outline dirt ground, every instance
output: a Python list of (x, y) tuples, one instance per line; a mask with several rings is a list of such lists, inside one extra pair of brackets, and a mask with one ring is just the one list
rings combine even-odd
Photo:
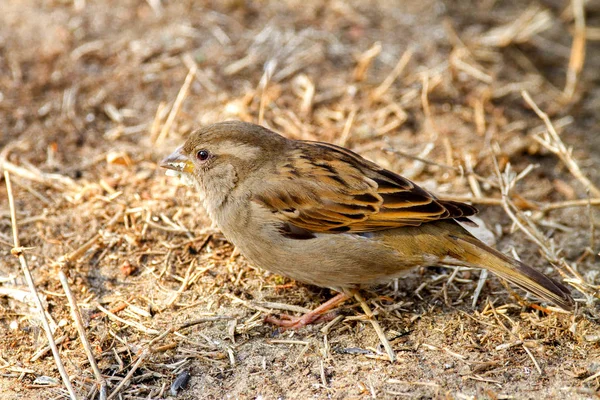
[[(0, 0), (0, 168), (10, 173), (21, 242), (63, 362), (76, 393), (82, 398), (103, 398), (73, 321), (58, 271), (66, 272), (100, 373), (112, 398), (251, 399), (333, 398), (572, 399), (600, 397), (600, 350), (598, 250), (600, 162), (600, 5), (589, 1), (582, 21), (580, 1), (545, 0), (536, 2), (407, 0), (403, 1), (172, 1)], [(446, 197), (475, 203), (498, 247), (569, 285), (579, 306), (572, 315), (507, 288), (497, 277), (480, 278), (480, 271), (445, 267), (423, 268), (396, 282), (362, 291), (398, 360), (391, 364), (368, 318), (354, 300), (343, 305), (333, 323), (285, 333), (263, 323), (264, 315), (313, 308), (333, 296), (332, 291), (304, 285), (250, 266), (209, 222), (194, 191), (161, 172), (156, 163), (178, 146), (195, 127), (227, 119), (259, 122), (289, 137), (327, 141), (344, 145)], [(7, 185), (0, 185), (0, 398), (68, 399), (31, 294), (14, 255)], [(522, 90), (548, 115), (566, 149), (562, 149), (525, 99)], [(502, 201), (499, 169), (510, 182), (508, 196)], [(187, 385), (173, 384), (187, 373), (191, 376)]]

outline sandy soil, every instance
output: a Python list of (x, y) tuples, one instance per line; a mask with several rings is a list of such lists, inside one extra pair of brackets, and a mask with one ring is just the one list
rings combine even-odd
[[(587, 198), (598, 198), (559, 157), (540, 143), (547, 129), (523, 99), (521, 91), (526, 90), (551, 119), (584, 177), (600, 185), (600, 74), (600, 7), (591, 1), (586, 7), (587, 41), (583, 70), (574, 68), (584, 52), (573, 49), (574, 15), (571, 3), (551, 0), (531, 4), (493, 1), (330, 1), (106, 1), (0, 1), (0, 165), (11, 173), (20, 237), (36, 286), (50, 317), (62, 360), (79, 397), (100, 399), (95, 377), (81, 345), (58, 274), (61, 269), (68, 275), (99, 370), (116, 398), (247, 399), (339, 398), (560, 399), (597, 398), (600, 386), (600, 329), (598, 325), (598, 207), (587, 205)], [(311, 309), (334, 295), (329, 290), (306, 286), (250, 266), (209, 222), (193, 190), (164, 175), (156, 165), (197, 126), (230, 118), (260, 122), (290, 137), (339, 142), (447, 197), (474, 201), (500, 249), (571, 285), (579, 306), (574, 315), (541, 305), (490, 276), (477, 293), (480, 271), (435, 267), (420, 269), (398, 282), (362, 292), (397, 356), (397, 362), (390, 363), (373, 328), (356, 301), (341, 306), (336, 324), (312, 326), (297, 332), (281, 332), (261, 321), (266, 314), (294, 306)], [(11, 256), (12, 236), (6, 185), (0, 189), (0, 398), (67, 398), (52, 354), (46, 350), (47, 339), (15, 257)], [(504, 172), (509, 163), (516, 173), (535, 167), (515, 184), (508, 196), (541, 239), (538, 245), (514, 225), (502, 207), (494, 157)], [(192, 67), (198, 67), (179, 108), (173, 106)], [(185, 372), (191, 375), (188, 385), (173, 395), (172, 383)], [(577, 80), (572, 92), (567, 79), (570, 61)]]

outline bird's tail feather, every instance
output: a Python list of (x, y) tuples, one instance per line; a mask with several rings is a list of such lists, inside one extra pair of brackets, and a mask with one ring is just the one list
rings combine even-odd
[(513, 259), (486, 245), (475, 238), (470, 236), (462, 235), (458, 236), (454, 236), (454, 240), (463, 241), (468, 251), (464, 255), (467, 262), (487, 269), (519, 287), (528, 291), (543, 299), (550, 301), (562, 308), (569, 311), (573, 309), (574, 305), (574, 301), (568, 288), (562, 284), (519, 261)]

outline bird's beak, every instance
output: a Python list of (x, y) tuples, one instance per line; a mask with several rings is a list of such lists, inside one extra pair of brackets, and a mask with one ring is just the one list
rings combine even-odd
[(161, 161), (160, 166), (169, 170), (179, 172), (192, 173), (194, 168), (193, 164), (189, 158), (182, 152), (183, 146), (180, 146), (171, 154)]

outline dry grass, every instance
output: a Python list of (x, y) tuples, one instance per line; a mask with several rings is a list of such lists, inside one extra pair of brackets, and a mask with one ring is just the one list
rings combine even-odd
[[(0, 20), (0, 128), (0, 161), (7, 185), (0, 189), (0, 244), (5, 251), (0, 269), (0, 321), (6, 333), (0, 340), (0, 391), (3, 397), (67, 398), (71, 392), (82, 398), (221, 398), (226, 394), (237, 398), (368, 397), (529, 398), (536, 391), (546, 398), (598, 397), (600, 355), (598, 245), (595, 230), (598, 224), (600, 143), (592, 131), (597, 128), (598, 80), (594, 73), (600, 66), (592, 41), (600, 23), (600, 10), (576, 0), (562, 8), (509, 6), (486, 2), (457, 2), (454, 8), (434, 11), (430, 3), (408, 1), (398, 5), (289, 0), (265, 5), (231, 1), (212, 5), (127, 1), (109, 6), (85, 1), (10, 4)], [(340, 143), (448, 198), (478, 203), (498, 246), (571, 286), (579, 305), (574, 315), (540, 304), (478, 271), (457, 267), (424, 269), (383, 287), (369, 288), (340, 308), (340, 315), (329, 323), (296, 332), (279, 332), (262, 322), (265, 315), (279, 310), (301, 313), (328, 299), (332, 294), (253, 268), (212, 228), (193, 191), (159, 172), (155, 162), (182, 142), (194, 127), (229, 118), (259, 122), (290, 137)]]

